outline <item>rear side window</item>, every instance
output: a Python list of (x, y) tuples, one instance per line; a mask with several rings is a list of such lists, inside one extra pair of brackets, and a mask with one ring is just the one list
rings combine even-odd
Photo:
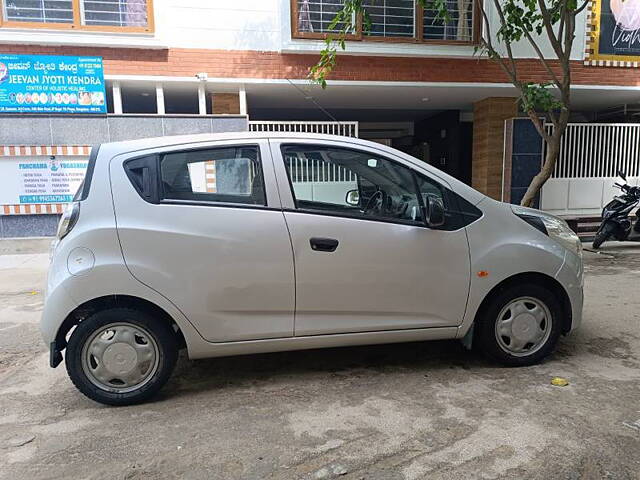
[(161, 199), (168, 200), (216, 202), (257, 205), (266, 205), (264, 185), (258, 146), (243, 146), (241, 147), (228, 147), (167, 153), (160, 156), (160, 167)]

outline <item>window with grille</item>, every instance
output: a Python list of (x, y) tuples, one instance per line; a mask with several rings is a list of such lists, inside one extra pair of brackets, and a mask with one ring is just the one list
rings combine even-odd
[[(476, 41), (477, 21), (473, 0), (444, 0), (450, 16), (446, 21), (438, 17), (436, 10), (424, 8), (415, 0), (363, 0), (362, 4), (369, 21), (368, 28), (365, 28), (365, 18), (354, 20), (357, 29), (347, 39), (352, 40), (379, 40), (417, 42), (447, 42), (472, 43)], [(344, 0), (292, 0), (292, 12), (295, 20), (292, 25), (293, 37), (306, 38), (324, 38), (331, 32), (329, 27), (336, 14), (344, 7)]]
[(2, 19), (10, 26), (14, 22), (18, 25), (26, 23), (38, 23), (51, 25), (53, 29), (57, 25), (61, 28), (93, 29), (110, 28), (108, 27), (137, 29), (149, 31), (152, 21), (149, 0), (82, 0), (78, 1), (70, 0), (0, 0), (2, 4)]
[(308, 33), (328, 33), (340, 30), (339, 26), (333, 30), (328, 28), (336, 15), (344, 6), (344, 0), (296, 0), (298, 9), (297, 28), (299, 32)]
[(370, 23), (370, 28), (367, 34), (372, 36), (389, 37), (414, 37), (415, 9), (415, 0), (364, 0), (363, 5), (369, 17)]
[(446, 3), (451, 19), (447, 21), (437, 18), (437, 13), (432, 10), (425, 9), (423, 21), (423, 38), (427, 40), (444, 40), (471, 41), (473, 37), (473, 0), (447, 0)]
[(81, 4), (83, 23), (86, 25), (98, 25), (128, 27), (134, 26), (138, 27), (147, 25), (147, 0), (96, 0), (94, 1), (84, 0)]
[(73, 2), (70, 0), (5, 0), (4, 5), (4, 18), (8, 21), (22, 22), (53, 23), (73, 23), (74, 19), (73, 8)]

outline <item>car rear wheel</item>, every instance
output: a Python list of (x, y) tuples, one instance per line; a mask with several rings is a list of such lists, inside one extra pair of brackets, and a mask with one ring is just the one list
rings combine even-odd
[(144, 312), (128, 308), (113, 308), (94, 313), (78, 325), (72, 334), (67, 347), (66, 358), (67, 371), (73, 383), (84, 395), (100, 403), (111, 405), (126, 405), (144, 402), (158, 392), (169, 378), (177, 361), (178, 349), (175, 335), (170, 325)]
[(477, 331), (476, 344), (483, 353), (507, 366), (523, 366), (537, 363), (553, 351), (560, 336), (563, 311), (559, 301), (551, 291), (537, 284), (523, 284), (506, 288), (493, 297), (476, 324)]

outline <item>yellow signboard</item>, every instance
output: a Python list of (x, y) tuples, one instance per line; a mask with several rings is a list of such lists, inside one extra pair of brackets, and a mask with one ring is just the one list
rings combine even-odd
[(640, 0), (592, 0), (591, 8), (588, 23), (588, 38), (585, 63), (593, 65), (620, 66), (639, 66), (640, 58)]

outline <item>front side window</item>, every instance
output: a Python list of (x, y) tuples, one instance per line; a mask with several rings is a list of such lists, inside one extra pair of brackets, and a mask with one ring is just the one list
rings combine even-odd
[(413, 170), (391, 160), (365, 152), (325, 146), (310, 146), (292, 145), (283, 147), (283, 156), (297, 207), (301, 210), (414, 224), (422, 224), (422, 208), (425, 196), (429, 194), (435, 194), (443, 198), (441, 187), (425, 177), (416, 174)]
[(160, 163), (162, 200), (170, 200), (205, 202), (216, 202), (253, 205), (266, 205), (266, 200), (258, 147), (250, 146), (246, 147), (229, 147), (201, 150), (168, 153), (161, 156)]
[(53, 29), (57, 25), (62, 28), (66, 27), (93, 29), (105, 28), (151, 30), (151, 14), (149, 0), (81, 0), (77, 2), (70, 0), (0, 0), (2, 4), (3, 20), (11, 26), (12, 23), (20, 24), (33, 23), (50, 25)]

